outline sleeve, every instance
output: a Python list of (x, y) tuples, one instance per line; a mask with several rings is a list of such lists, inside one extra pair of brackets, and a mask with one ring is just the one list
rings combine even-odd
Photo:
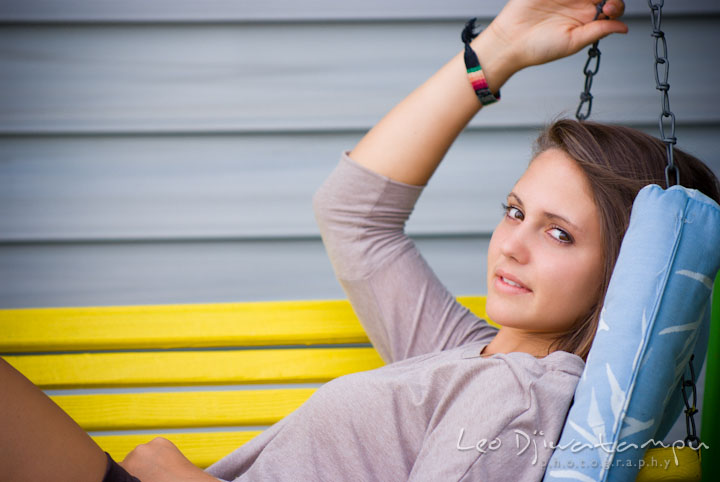
[(336, 275), (373, 345), (387, 363), (431, 352), (453, 348), (469, 342), (492, 339), (497, 330), (458, 303), (436, 276), (404, 231), (405, 224), (424, 188), (395, 181), (364, 167), (351, 159), (346, 152), (336, 168), (316, 192), (313, 198), (314, 211), (324, 244)]

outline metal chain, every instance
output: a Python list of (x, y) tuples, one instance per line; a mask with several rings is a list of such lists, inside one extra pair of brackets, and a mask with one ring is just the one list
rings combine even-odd
[[(599, 69), (601, 52), (598, 48), (599, 40), (594, 42), (588, 52), (588, 58), (583, 69), (585, 77), (584, 91), (580, 95), (580, 102), (575, 115), (579, 121), (584, 121), (590, 116), (593, 97), (590, 93), (594, 75), (596, 75)], [(606, 0), (602, 0), (596, 7), (596, 13), (593, 20), (597, 20), (601, 12)], [(587, 106), (587, 113), (582, 113), (581, 111), (586, 104)], [(594, 59), (595, 63), (594, 68), (589, 68)]]
[[(695, 383), (695, 374), (692, 362), (695, 356), (691, 354), (689, 365), (691, 375), (689, 380), (685, 378), (685, 372), (683, 375), (681, 390), (685, 406), (687, 436), (684, 440), (685, 444), (695, 449), (699, 448), (700, 444), (700, 439), (697, 435), (694, 416), (698, 411), (696, 407), (696, 403), (697, 393)], [(692, 406), (691, 406), (685, 389), (689, 387), (692, 388)]]
[[(654, 54), (655, 62), (655, 73), (656, 89), (661, 92), (661, 113), (659, 117), (659, 128), (661, 140), (665, 143), (668, 162), (665, 171), (666, 185), (667, 189), (671, 186), (670, 171), (674, 172), (674, 179), (676, 184), (680, 184), (679, 169), (674, 163), (674, 146), (677, 141), (675, 134), (675, 116), (670, 108), (668, 91), (670, 87), (668, 80), (669, 76), (669, 64), (666, 38), (664, 33), (661, 29), (663, 0), (656, 1), (648, 0), (648, 4), (650, 8), (653, 31), (651, 35), (655, 40)], [(669, 124), (670, 133), (666, 136), (666, 119)]]
[[(667, 164), (665, 171), (666, 185), (667, 189), (672, 185), (670, 179), (670, 171), (674, 172), (675, 181), (679, 186), (680, 180), (678, 167), (674, 163), (674, 146), (677, 141), (675, 134), (675, 116), (670, 108), (668, 92), (670, 88), (669, 81), (669, 64), (666, 37), (661, 29), (663, 0), (648, 0), (651, 16), (653, 31), (651, 35), (655, 40), (654, 52), (656, 89), (661, 92), (661, 113), (659, 117), (659, 128), (661, 140), (666, 144)], [(697, 435), (694, 416), (698, 411), (696, 407), (696, 401), (697, 395), (694, 369), (692, 363), (694, 355), (689, 360), (690, 376), (688, 380), (683, 372), (681, 390), (685, 406), (687, 436), (684, 441), (689, 447), (696, 448), (700, 447), (700, 439)], [(686, 388), (692, 388), (692, 406), (689, 402)], [(669, 122), (670, 134), (666, 136), (665, 123), (666, 118)]]

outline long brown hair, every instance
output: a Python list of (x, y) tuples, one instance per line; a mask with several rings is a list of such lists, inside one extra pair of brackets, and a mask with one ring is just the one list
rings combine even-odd
[[(588, 314), (575, 325), (571, 330), (554, 341), (549, 351), (561, 350), (576, 354), (585, 360), (594, 339), (603, 302), (613, 269), (619, 253), (621, 242), (628, 225), (632, 204), (639, 190), (646, 185), (655, 183), (665, 188), (666, 147), (662, 141), (635, 129), (620, 126), (561, 119), (546, 128), (535, 141), (533, 158), (547, 149), (555, 148), (564, 151), (581, 167), (590, 182), (595, 202), (600, 211), (603, 236), (604, 266), (602, 274), (601, 295)], [(678, 149), (674, 149), (674, 162), (679, 168), (681, 185), (698, 190), (720, 203), (720, 184), (712, 171), (698, 159)]]

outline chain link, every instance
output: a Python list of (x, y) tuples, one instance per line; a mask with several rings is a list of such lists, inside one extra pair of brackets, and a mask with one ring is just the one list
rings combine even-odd
[[(575, 115), (579, 121), (584, 121), (590, 116), (592, 105), (593, 96), (590, 92), (592, 85), (594, 75), (599, 71), (601, 51), (598, 49), (599, 39), (591, 47), (588, 51), (588, 58), (583, 69), (585, 77), (584, 89), (580, 96), (580, 102)], [(602, 0), (596, 7), (596, 13), (593, 20), (597, 20), (602, 12), (602, 9), (607, 0)], [(586, 105), (586, 113), (581, 112)], [(594, 61), (594, 65), (591, 69), (591, 67)]]
[[(694, 449), (698, 449), (700, 445), (700, 439), (697, 435), (694, 416), (698, 411), (696, 407), (696, 403), (697, 395), (696, 386), (694, 382), (695, 378), (695, 374), (692, 362), (694, 358), (692, 354), (689, 361), (690, 375), (690, 380), (686, 379), (684, 372), (681, 388), (683, 398), (685, 406), (687, 436), (684, 440), (685, 444)], [(686, 392), (686, 388), (692, 388), (692, 404), (691, 406)]]
[[(661, 92), (661, 113), (659, 117), (659, 128), (661, 140), (665, 143), (668, 163), (665, 171), (666, 185), (667, 189), (672, 185), (669, 173), (674, 172), (674, 183), (680, 184), (680, 180), (678, 167), (674, 163), (674, 146), (677, 141), (675, 134), (675, 116), (670, 108), (669, 95), (669, 65), (667, 43), (664, 33), (661, 28), (663, 0), (654, 1), (648, 0), (651, 14), (651, 19), (653, 31), (651, 35), (655, 40), (654, 52), (656, 89)], [(669, 135), (666, 135), (666, 127), (669, 127)]]

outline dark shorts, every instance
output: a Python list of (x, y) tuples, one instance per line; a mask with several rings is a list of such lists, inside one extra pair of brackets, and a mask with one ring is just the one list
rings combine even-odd
[(141, 482), (139, 479), (131, 475), (123, 468), (113, 460), (111, 456), (106, 452), (107, 458), (107, 466), (105, 475), (102, 482)]

